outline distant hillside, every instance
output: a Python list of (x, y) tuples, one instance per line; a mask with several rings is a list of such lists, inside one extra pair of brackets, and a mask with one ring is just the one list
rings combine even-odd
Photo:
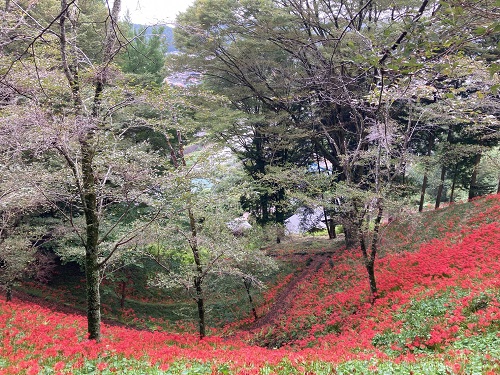
[[(163, 33), (167, 42), (168, 46), (167, 52), (169, 53), (177, 51), (175, 47), (174, 41), (173, 28), (165, 25), (161, 26), (165, 28)], [(145, 34), (147, 36), (151, 35), (153, 30), (153, 26), (146, 26), (137, 24), (133, 24), (133, 27), (135, 31), (140, 32), (145, 29), (146, 29)]]

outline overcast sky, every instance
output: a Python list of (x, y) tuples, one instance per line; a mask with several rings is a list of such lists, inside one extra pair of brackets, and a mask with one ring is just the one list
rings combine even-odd
[(128, 8), (133, 23), (144, 25), (150, 25), (158, 23), (166, 23), (173, 22), (177, 14), (183, 11), (195, 1), (193, 0), (122, 0), (122, 15), (124, 16)]

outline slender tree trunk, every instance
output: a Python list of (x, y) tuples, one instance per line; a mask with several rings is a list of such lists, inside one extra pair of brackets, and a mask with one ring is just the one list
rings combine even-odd
[(328, 217), (326, 209), (323, 208), (323, 216), (327, 231), (329, 239), (333, 239), (334, 238), (332, 233), (331, 224), (333, 223), (331, 219), (328, 219)]
[[(89, 339), (93, 340), (100, 341), (101, 337), (100, 328), (101, 321), (100, 302), (100, 275), (98, 259), (98, 248), (97, 244), (98, 238), (99, 224), (95, 211), (90, 214), (86, 213), (87, 225), (86, 229), (87, 233), (87, 238), (85, 264), (87, 295), (87, 314)], [(87, 198), (91, 194), (87, 194)], [(93, 198), (90, 196), (89, 200)]]
[[(265, 137), (260, 130), (260, 126), (256, 126), (255, 132), (252, 143), (253, 142), (255, 149), (255, 172), (252, 173), (253, 178), (258, 181), (266, 174), (266, 169), (267, 161), (264, 155), (264, 143)], [(261, 193), (259, 196), (260, 222), (262, 224), (268, 224), (270, 219), (269, 216), (269, 194), (266, 192)]]
[(354, 249), (359, 245), (361, 230), (359, 219), (357, 218), (358, 214), (357, 205), (353, 199), (353, 206), (351, 207), (349, 212), (346, 212), (345, 217), (342, 224), (345, 237), (345, 244), (347, 249)]
[(261, 215), (261, 220), (262, 224), (267, 224), (269, 221), (269, 210), (268, 205), (269, 201), (269, 197), (267, 193), (263, 193), (265, 194), (260, 195), (259, 201), (260, 205)]
[(81, 167), (82, 169), (82, 178), (83, 204), (86, 223), (86, 233), (85, 246), (86, 252), (85, 263), (85, 267), (87, 287), (87, 311), (89, 339), (99, 341), (101, 337), (100, 328), (101, 321), (100, 304), (100, 274), (98, 241), (99, 239), (99, 222), (95, 181), (95, 174), (93, 164), (94, 150), (91, 144), (93, 135), (90, 131), (84, 140), (80, 142), (82, 157)]
[[(99, 283), (100, 285), (98, 254), (99, 220), (97, 212), (97, 197), (95, 188), (95, 176), (93, 166), (94, 151), (93, 143), (94, 131), (92, 128), (80, 137), (80, 149), (82, 157), (81, 166), (81, 183), (76, 163), (68, 157), (65, 157), (73, 171), (82, 202), (85, 219), (85, 237), (84, 242), (87, 303), (87, 319), (89, 339), (99, 341), (101, 337), (100, 327), (101, 321)], [(75, 113), (77, 117), (81, 115), (82, 103), (78, 70), (78, 61), (76, 57), (76, 28), (77, 8), (74, 3), (70, 8), (66, 0), (61, 0), (61, 7), (63, 12), (60, 18), (60, 49), (63, 67), (67, 79), (71, 89)], [(69, 36), (73, 42), (68, 43), (67, 31), (71, 31)]]
[(120, 285), (121, 288), (120, 293), (120, 308), (123, 312), (124, 309), (124, 307), (126, 296), (126, 281), (122, 281)]
[(377, 295), (378, 291), (376, 283), (375, 272), (374, 273), (375, 265), (375, 258), (369, 255), (364, 235), (360, 235), (360, 244), (364, 260), (366, 270), (367, 270), (370, 291), (372, 302), (374, 301)]
[[(195, 293), (196, 293), (195, 299), (197, 304), (198, 311), (199, 327), (199, 336), (201, 340), (206, 336), (205, 323), (205, 313), (203, 291), (202, 285), (204, 273), (200, 255), (199, 250), (197, 244), (197, 232), (196, 223), (193, 211), (188, 207), (188, 214), (190, 223), (191, 235), (190, 244), (194, 259), (196, 268), (196, 275), (194, 278)], [(183, 163), (185, 162), (183, 156), (182, 157)]]
[[(333, 220), (328, 218), (328, 214), (326, 209), (323, 206), (323, 216), (329, 239), (333, 239), (336, 238), (335, 227), (334, 223), (333, 225)], [(318, 151), (316, 146), (315, 150), (317, 165), (318, 174), (321, 174), (322, 172), (320, 165), (320, 157)], [(325, 160), (326, 171), (328, 174), (328, 169), (326, 159)], [(324, 200), (324, 195), (322, 192), (321, 197), (321, 199)]]
[[(96, 187), (96, 180), (97, 176), (94, 169), (94, 159), (96, 150), (94, 144), (95, 133), (100, 120), (102, 94), (106, 83), (109, 64), (113, 59), (116, 53), (115, 49), (116, 37), (115, 27), (117, 23), (121, 6), (121, 0), (114, 0), (103, 42), (103, 49), (102, 68), (95, 77), (94, 90), (94, 98), (91, 113), (87, 120), (96, 127), (86, 130), (79, 140), (82, 160), (80, 167), (69, 157), (65, 157), (73, 172), (82, 203), (85, 220), (85, 236), (84, 240), (87, 301), (87, 315), (89, 339), (99, 341), (101, 337), (100, 285), (99, 240), (99, 229), (100, 219), (98, 213), (98, 205)], [(82, 116), (83, 104), (79, 75), (80, 53), (78, 49), (77, 40), (78, 15), (79, 11), (78, 2), (71, 4), (66, 0), (61, 0), (60, 33), (59, 37), (62, 68), (71, 89), (75, 115), (76, 119)], [(81, 183), (80, 174), (76, 170), (81, 167)]]
[(345, 237), (345, 244), (347, 249), (352, 249), (357, 247), (359, 239), (359, 231), (357, 227), (354, 223), (349, 220), (346, 220), (343, 224), (343, 229)]
[(479, 166), (481, 159), (482, 154), (477, 154), (475, 157), (474, 162), (473, 171), (471, 176), (470, 183), (468, 199), (470, 200), (478, 196), (479, 196), (477, 181), (477, 178)]
[(7, 283), (6, 288), (6, 302), (11, 302), (12, 300), (12, 285), (11, 283)]
[(369, 259), (366, 263), (366, 267), (368, 275), (372, 303), (376, 300), (378, 292), (375, 275), (375, 263), (374, 259)]
[[(442, 162), (442, 166), (440, 180), (440, 184), (438, 190), (437, 196), (436, 198), (435, 209), (439, 208), (441, 202), (441, 198), (444, 187), (444, 184), (446, 172), (446, 168), (447, 166), (444, 160)], [(446, 141), (449, 145), (452, 139), (452, 126), (450, 125), (448, 129), (447, 137)]]
[(87, 251), (85, 267), (86, 269), (87, 297), (87, 315), (89, 340), (101, 341), (101, 332), (100, 328), (101, 322), (100, 299), (100, 277), (97, 259), (97, 253), (94, 251)]
[(427, 186), (428, 181), (427, 172), (424, 173), (424, 174), (422, 186), (421, 191), (421, 193), (419, 205), (419, 212), (422, 212), (425, 200), (425, 194)]
[(334, 219), (327, 219), (326, 217), (328, 231), (329, 237), (329, 239), (335, 239), (337, 238), (336, 231), (336, 225), (333, 220)]
[(276, 196), (277, 200), (275, 208), (275, 222), (277, 225), (277, 234), (276, 243), (280, 243), (282, 238), (284, 237), (284, 228), (285, 214), (283, 206), (283, 204), (285, 197), (285, 191), (283, 188), (279, 188)]
[(456, 183), (458, 166), (455, 164), (452, 183), (450, 196), (449, 203), (452, 204), (454, 203), (454, 194)]
[(435, 209), (438, 209), (440, 206), (442, 193), (444, 188), (444, 183), (446, 172), (446, 168), (443, 164), (441, 171), (440, 180), (440, 185), (439, 185), (437, 194), (436, 198)]
[(497, 194), (500, 194), (500, 175), (499, 177), (499, 181), (497, 187)]
[(277, 199), (275, 213), (275, 223), (279, 225), (283, 225), (284, 223), (285, 214), (283, 206), (283, 204), (285, 197), (285, 191), (283, 188), (279, 188), (277, 194)]
[[(427, 187), (428, 181), (428, 173), (427, 168), (426, 166), (424, 173), (423, 181), (421, 191), (421, 193), (419, 205), (419, 212), (422, 212), (425, 200), (425, 195)], [(430, 157), (432, 150), (434, 142), (434, 135), (432, 132), (429, 134), (429, 138), (427, 150), (427, 157)]]
[[(200, 255), (197, 238), (197, 228), (194, 213), (191, 207), (191, 201), (188, 197), (188, 208), (187, 210), (191, 235), (189, 239), (189, 243), (193, 256), (196, 270), (196, 274), (193, 279), (193, 283), (195, 288), (195, 294), (194, 299), (197, 303), (199, 326), (199, 336), (201, 340), (206, 336), (205, 321), (205, 312), (203, 290), (202, 283), (203, 285), (204, 273), (203, 266)], [(182, 136), (180, 130), (177, 130), (177, 136), (179, 147), (179, 160), (175, 155), (174, 150), (167, 138), (168, 147), (170, 146), (172, 162), (177, 169), (181, 165), (185, 167), (187, 164), (184, 156), (184, 152)]]
[(202, 285), (202, 279), (200, 276), (196, 276), (194, 281), (195, 285), (196, 293), (196, 299), (198, 311), (199, 327), (199, 336), (201, 340), (206, 336), (205, 319), (205, 311), (203, 294)]
[(372, 237), (370, 252), (368, 252), (365, 236), (361, 235), (360, 238), (360, 244), (365, 264), (368, 275), (371, 297), (371, 301), (373, 304), (378, 297), (378, 290), (375, 275), (375, 262), (378, 249), (378, 243), (379, 231), (382, 219), (383, 213), (383, 206), (380, 198), (377, 198), (377, 215), (374, 222), (373, 236)]
[(206, 334), (205, 325), (205, 313), (203, 291), (202, 285), (204, 272), (199, 251), (197, 244), (197, 232), (195, 218), (193, 213), (191, 209), (188, 209), (188, 213), (190, 222), (191, 232), (191, 237), (190, 244), (192, 251), (195, 263), (196, 269), (196, 275), (194, 278), (194, 282), (195, 290), (196, 294), (195, 299), (197, 303), (198, 310), (199, 326), (199, 335), (200, 339), (204, 338)]
[(244, 278), (243, 279), (243, 280), (246, 291), (249, 301), (252, 311), (252, 313), (254, 317), (255, 320), (258, 320), (258, 317), (253, 300), (250, 290), (252, 282), (250, 279)]

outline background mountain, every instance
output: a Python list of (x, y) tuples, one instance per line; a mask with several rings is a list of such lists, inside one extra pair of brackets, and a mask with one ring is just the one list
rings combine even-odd
[[(178, 51), (177, 50), (175, 46), (174, 41), (173, 28), (166, 25), (162, 25), (163, 29), (164, 27), (163, 36), (165, 37), (166, 43), (168, 47), (167, 49), (167, 53), (170, 53)], [(132, 26), (134, 31), (138, 33), (139, 33), (145, 29), (144, 33), (146, 37), (150, 37), (152, 34), (154, 28), (152, 26), (148, 26), (137, 24), (133, 24)]]

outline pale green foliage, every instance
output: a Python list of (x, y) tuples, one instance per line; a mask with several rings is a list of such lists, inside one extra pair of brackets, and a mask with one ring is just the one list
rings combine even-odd
[(28, 273), (28, 268), (33, 261), (36, 249), (33, 245), (43, 235), (45, 228), (38, 227), (34, 224), (26, 224), (27, 218), (41, 211), (45, 205), (45, 200), (42, 194), (32, 183), (32, 174), (40, 172), (36, 165), (23, 166), (5, 144), (1, 144), (0, 149), (1, 156), (0, 171), (0, 285), (10, 287)]
[(8, 237), (0, 241), (0, 286), (7, 287), (11, 286), (16, 282), (20, 280), (23, 276), (27, 274), (28, 266), (33, 262), (35, 249), (32, 246), (26, 234), (13, 234)]
[[(187, 166), (171, 170), (163, 181), (164, 201), (165, 205), (162, 212), (163, 219), (157, 221), (151, 242), (147, 249), (148, 254), (166, 266), (163, 273), (157, 275), (150, 281), (154, 285), (164, 287), (185, 287), (189, 292), (193, 289), (192, 280), (198, 273), (191, 247), (191, 241), (195, 241), (200, 255), (204, 278), (215, 285), (219, 284), (222, 277), (241, 277), (248, 275), (257, 281), (257, 276), (276, 269), (276, 265), (259, 250), (260, 244), (256, 229), (252, 229), (247, 236), (240, 237), (233, 235), (228, 223), (240, 215), (239, 200), (249, 186), (245, 183), (238, 161), (225, 150), (206, 145), (201, 150), (186, 156)], [(196, 237), (192, 238), (192, 229), (189, 223), (188, 209), (196, 220)], [(212, 292), (210, 286), (207, 295)]]

